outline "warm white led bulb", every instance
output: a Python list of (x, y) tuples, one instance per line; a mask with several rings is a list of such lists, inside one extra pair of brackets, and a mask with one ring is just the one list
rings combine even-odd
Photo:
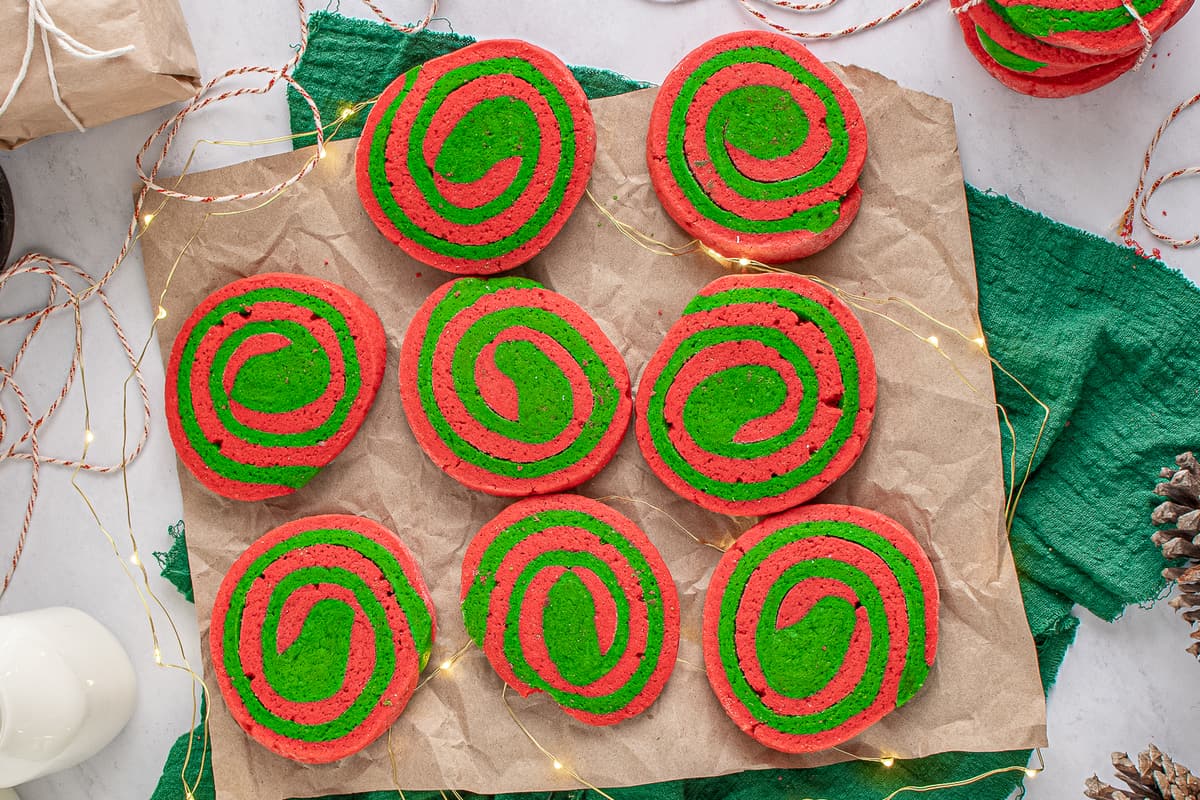
[(929, 344), (935, 347), (939, 347), (940, 341), (937, 336), (931, 334), (926, 340)]
[(559, 770), (563, 769), (563, 764), (557, 760), (556, 759), (553, 763), (553, 767), (555, 770)]

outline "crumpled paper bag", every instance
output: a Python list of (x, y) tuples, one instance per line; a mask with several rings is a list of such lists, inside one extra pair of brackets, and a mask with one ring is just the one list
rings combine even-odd
[[(439, 635), (430, 664), (436, 665), (467, 642), (458, 603), (460, 561), (471, 536), (509, 501), (469, 491), (439, 471), (417, 447), (401, 411), (395, 366), (402, 338), (416, 308), (433, 289), (452, 277), (408, 258), (379, 234), (360, 206), (353, 174), (355, 141), (334, 142), (314, 172), (278, 200), (245, 214), (210, 218), (189, 244), (207, 208), (169, 203), (142, 239), (150, 294), (157, 299), (176, 260), (186, 250), (163, 304), (169, 315), (159, 323), (161, 349), (167, 354), (182, 321), (205, 295), (237, 277), (268, 270), (298, 271), (340, 282), (373, 304), (389, 334), (389, 367), (374, 407), (357, 437), (334, 463), (292, 497), (248, 504), (218, 498), (180, 470), (200, 632), (206, 637), (215, 594), (224, 573), (244, 548), (265, 531), (304, 514), (361, 513), (395, 530), (416, 554), (437, 606)], [(879, 396), (873, 434), (858, 464), (819, 499), (872, 507), (906, 524), (929, 553), (939, 580), (942, 602), (937, 663), (921, 692), (909, 703), (842, 747), (853, 754), (910, 758), (946, 751), (998, 751), (1045, 745), (1045, 707), (1033, 641), (1028, 628), (1003, 524), (1005, 498), (991, 368), (979, 347), (940, 332), (952, 365), (921, 339), (872, 314), (860, 314), (878, 362)], [(901, 297), (965, 331), (979, 331), (976, 284), (963, 184), (950, 105), (862, 69), (846, 68), (845, 80), (863, 108), (871, 138), (859, 218), (829, 250), (794, 265), (859, 294)], [(641, 526), (663, 554), (681, 593), (681, 658), (663, 694), (645, 714), (612, 727), (593, 729), (566, 716), (543, 696), (510, 699), (519, 717), (543, 745), (594, 786), (622, 786), (772, 767), (816, 766), (847, 758), (836, 750), (802, 756), (771, 752), (744, 735), (722, 711), (704, 676), (700, 637), (703, 596), (719, 554), (686, 538), (664, 514), (639, 503), (611, 502)], [(501, 682), (474, 646), (460, 662), (417, 693), (392, 730), (395, 767), (402, 789), (458, 788), (487, 793), (570, 788), (575, 785), (523, 736), (501, 703)], [(724, 271), (705, 256), (655, 256), (627, 239), (585, 199), (553, 243), (521, 271), (588, 309), (624, 355), (634, 380), (691, 297)], [(213, 766), (220, 800), (272, 800), (393, 788), (386, 737), (336, 764), (304, 767), (274, 755), (243, 734), (217, 694), (205, 643), (205, 666), (212, 697)], [(646, 176), (644, 140), (655, 89), (593, 101), (599, 142), (590, 191), (616, 218), (661, 239), (681, 244), (686, 238), (664, 213)], [(616, 459), (578, 492), (593, 497), (620, 495), (651, 503), (703, 539), (733, 536), (743, 522), (700, 510), (669, 492), (645, 466), (630, 428)], [(313, 153), (307, 149), (185, 178), (184, 190), (208, 194), (262, 188), (293, 174)], [(910, 313), (903, 319), (925, 336), (936, 329)]]
[[(45, 6), (57, 26), (80, 43), (101, 52), (132, 45), (132, 51), (111, 59), (87, 60), (71, 54), (51, 33), (49, 41), (57, 84), (63, 101), (87, 129), (190, 97), (199, 87), (200, 71), (178, 0), (45, 0)], [(0, 117), (0, 149), (9, 150), (40, 136), (76, 129), (74, 124), (54, 100), (41, 37), (41, 27), (34, 30), (32, 57), (27, 74), (8, 109)], [(26, 51), (29, 5), (32, 0), (0, 0), (0, 104), (7, 96), (16, 79)]]

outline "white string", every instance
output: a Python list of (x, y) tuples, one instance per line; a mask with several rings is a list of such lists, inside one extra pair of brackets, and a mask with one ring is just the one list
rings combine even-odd
[(25, 78), (32, 58), (34, 43), (34, 35), (36, 27), (36, 10), (31, 0), (29, 7), (26, 42), (26, 47), (20, 68), (4, 101), (0, 105), (0, 117), (6, 112)]
[(35, 45), (35, 35), (39, 30), (46, 62), (51, 92), (56, 104), (79, 131), (83, 131), (85, 127), (67, 105), (61, 96), (50, 47), (50, 35), (54, 37), (57, 44), (74, 57), (84, 60), (107, 60), (127, 54), (135, 49), (132, 45), (101, 51), (82, 43), (62, 30), (54, 21), (45, 5), (45, 0), (27, 0), (29, 11), (27, 18), (26, 47), (19, 70), (0, 108), (0, 116), (7, 112), (27, 76)]

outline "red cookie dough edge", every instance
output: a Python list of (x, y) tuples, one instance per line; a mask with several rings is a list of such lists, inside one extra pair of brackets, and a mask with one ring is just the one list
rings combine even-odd
[(926, 596), (926, 636), (925, 661), (932, 667), (937, 650), (940, 592), (933, 566), (924, 550), (909, 531), (897, 521), (881, 513), (861, 507), (833, 504), (812, 504), (767, 517), (741, 535), (734, 545), (725, 552), (714, 571), (705, 594), (702, 631), (705, 668), (713, 692), (731, 720), (747, 735), (771, 749), (789, 753), (818, 752), (841, 744), (866, 730), (895, 709), (894, 704), (877, 717), (861, 719), (854, 725), (844, 724), (823, 734), (797, 735), (784, 733), (754, 719), (732, 691), (726, 679), (720, 654), (718, 637), (722, 601), (730, 576), (744, 553), (774, 531), (801, 523), (830, 520), (849, 522), (885, 535), (892, 541), (906, 541), (911, 547), (902, 548), (920, 577)]
[(223, 638), (226, 614), (233, 591), (247, 568), (270, 548), (298, 534), (322, 528), (352, 530), (384, 546), (397, 559), (414, 589), (426, 605), (431, 619), (431, 646), (436, 637), (436, 611), (414, 555), (392, 531), (380, 524), (364, 517), (340, 514), (310, 516), (291, 521), (270, 531), (251, 544), (235, 561), (223, 578), (213, 606), (208, 637), (213, 672), (229, 713), (247, 735), (280, 756), (305, 763), (320, 764), (336, 761), (360, 751), (388, 730), (400, 716), (417, 685), (421, 655), (414, 650), (418, 664), (405, 683), (403, 700), (385, 708), (372, 726), (361, 725), (349, 734), (331, 742), (308, 743), (282, 736), (254, 721), (225, 671)]
[(188, 440), (179, 415), (178, 376), (187, 339), (198, 322), (210, 311), (226, 299), (254, 290), (268, 288), (287, 288), (318, 295), (333, 295), (343, 304), (339, 309), (352, 327), (360, 327), (365, 335), (355, 341), (361, 376), (360, 396), (363, 400), (361, 406), (356, 402), (344, 425), (326, 444), (333, 453), (321, 468), (330, 465), (354, 438), (369, 412), (382, 381), (387, 359), (387, 338), (383, 325), (375, 311), (355, 293), (336, 283), (300, 274), (270, 272), (250, 276), (233, 281), (209, 295), (197, 306), (183, 324), (174, 341), (165, 379), (165, 412), (170, 436), (179, 459), (193, 476), (209, 490), (228, 499), (250, 501), (286, 496), (297, 491), (291, 487), (268, 484), (253, 484), (230, 479), (211, 470)]
[[(1138, 46), (1125, 51), (1099, 55), (1053, 45), (1015, 30), (985, 2), (981, 2), (959, 16), (966, 16), (988, 36), (1004, 48), (1017, 55), (1048, 65), (1031, 74), (1044, 78), (1071, 73), (1090, 67), (1108, 64), (1121, 58), (1140, 53), (1143, 42), (1139, 39)], [(964, 36), (972, 36), (978, 39), (978, 33), (972, 29), (969, 35), (964, 27)]]
[[(495, 538), (514, 523), (545, 510), (577, 510), (592, 515), (619, 532), (642, 553), (659, 584), (664, 612), (664, 640), (655, 671), (641, 692), (623, 709), (607, 714), (596, 714), (560, 706), (566, 714), (587, 724), (598, 727), (615, 724), (638, 715), (651, 706), (661, 694), (673, 671), (678, 656), (681, 616), (678, 592), (668, 566), (658, 550), (635, 522), (614, 509), (598, 501), (580, 495), (561, 493), (528, 498), (515, 502), (487, 523), (471, 541), (463, 559), (460, 581), (460, 603), (464, 601), (477, 573), (482, 557)], [(493, 661), (493, 654), (484, 647), (490, 663), (506, 683), (524, 698), (541, 691), (515, 679), (509, 680), (512, 671), (506, 668), (501, 672)]]
[(754, 500), (727, 500), (698, 490), (682, 479), (660, 458), (650, 433), (647, 421), (651, 389), (683, 338), (679, 320), (669, 329), (666, 337), (655, 351), (640, 377), (634, 402), (635, 435), (644, 459), (660, 481), (679, 496), (708, 510), (723, 514), (756, 516), (776, 513), (808, 501), (822, 492), (851, 468), (860, 456), (870, 436), (877, 398), (877, 378), (873, 351), (861, 324), (848, 307), (820, 285), (791, 273), (769, 273), (749, 275), (727, 275), (712, 281), (698, 293), (704, 297), (742, 286), (764, 286), (792, 291), (815, 299), (832, 312), (855, 344), (855, 355), (859, 368), (859, 411), (851, 436), (821, 473), (781, 494)]
[(1000, 65), (986, 52), (975, 31), (973, 21), (965, 15), (959, 15), (959, 22), (966, 46), (976, 60), (993, 78), (1014, 91), (1030, 96), (1042, 98), (1063, 98), (1093, 91), (1117, 79), (1132, 69), (1138, 57), (1137, 53), (1113, 61), (1054, 76), (1041, 76), (1015, 72)]
[(522, 40), (497, 39), (478, 42), (413, 68), (422, 70), (411, 91), (434, 81), (431, 69), (447, 68), (488, 58), (513, 56), (513, 48), (533, 53), (544, 62), (536, 65), (558, 88), (572, 113), (576, 146), (575, 166), (559, 209), (536, 236), (504, 255), (487, 261), (448, 257), (427, 248), (403, 235), (390, 221), (375, 197), (369, 174), (371, 141), (381, 118), (403, 88), (406, 72), (392, 82), (372, 107), (356, 147), (355, 172), (358, 194), (369, 217), (382, 235), (411, 257), (423, 263), (453, 274), (484, 276), (503, 272), (522, 265), (538, 255), (563, 228), (586, 191), (594, 164), (596, 148), (595, 124), (588, 98), (568, 66), (552, 53)]
[[(1036, 38), (1052, 46), (1094, 55), (1115, 57), (1132, 52), (1140, 52), (1144, 45), (1144, 39), (1137, 23), (1131, 18), (1128, 24), (1118, 28), (1104, 31), (1063, 31)], [(1157, 9), (1143, 16), (1143, 20), (1154, 39), (1158, 38), (1180, 20), (1195, 0), (1165, 0)], [(1059, 0), (1045, 4), (1049, 7), (1070, 7), (1070, 3)], [(1001, 6), (1020, 5), (1020, 0), (998, 0)], [(1093, 2), (1085, 2), (1080, 5), (1092, 7), (1103, 6)], [(1110, 8), (1119, 7), (1120, 3), (1114, 3)]]
[(434, 291), (417, 310), (405, 334), (399, 361), (399, 386), (403, 409), (417, 443), (434, 464), (452, 478), (468, 488), (501, 497), (523, 497), (561, 492), (578, 486), (601, 472), (615, 456), (629, 425), (633, 406), (631, 382), (626, 365), (618, 350), (584, 309), (565, 296), (541, 287), (545, 291), (556, 296), (563, 305), (563, 318), (572, 323), (581, 334), (587, 333), (566, 314), (577, 314), (596, 335), (587, 337), (611, 374), (620, 395), (612, 423), (592, 453), (569, 469), (530, 479), (506, 478), (461, 460), (445, 443), (430, 423), (423, 407), (418, 389), (418, 374), (421, 348), (434, 308), (456, 286), (457, 280), (451, 280)]

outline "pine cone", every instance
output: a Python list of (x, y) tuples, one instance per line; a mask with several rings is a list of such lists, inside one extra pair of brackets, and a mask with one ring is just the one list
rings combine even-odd
[(1179, 594), (1168, 601), (1172, 608), (1182, 612), (1183, 619), (1194, 627), (1191, 637), (1195, 641), (1187, 650), (1200, 660), (1200, 463), (1190, 451), (1176, 457), (1178, 469), (1164, 468), (1159, 476), (1168, 480), (1155, 486), (1154, 493), (1166, 499), (1152, 511), (1151, 520), (1154, 525), (1172, 525), (1176, 527), (1156, 531), (1151, 540), (1162, 549), (1164, 557), (1173, 561), (1184, 558), (1184, 566), (1170, 567), (1163, 570), (1164, 577), (1177, 583)]
[(1102, 783), (1095, 774), (1086, 781), (1085, 797), (1095, 800), (1200, 800), (1200, 779), (1193, 775), (1187, 768), (1175, 763), (1152, 744), (1148, 750), (1140, 753), (1136, 767), (1126, 753), (1112, 753), (1112, 760), (1118, 776), (1129, 788), (1121, 789)]

